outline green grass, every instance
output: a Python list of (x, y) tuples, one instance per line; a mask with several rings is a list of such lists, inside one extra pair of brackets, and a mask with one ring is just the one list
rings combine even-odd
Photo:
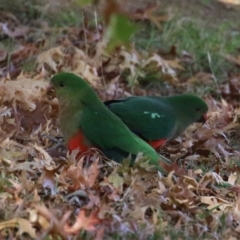
[(0, 194), (5, 192), (5, 188), (10, 186), (10, 184), (8, 180), (6, 180), (6, 173), (2, 173), (0, 176)]
[[(203, 20), (197, 18), (183, 17), (177, 16), (164, 24), (161, 31), (152, 24), (144, 27), (146, 28), (136, 35), (134, 39), (138, 48), (146, 50), (151, 50), (162, 49), (167, 52), (173, 45), (176, 46), (179, 54), (183, 51), (188, 52), (195, 60), (191, 72), (189, 69), (189, 74), (192, 74), (201, 71), (209, 72), (214, 74), (218, 80), (223, 80), (224, 75), (231, 65), (225, 60), (224, 56), (228, 54), (235, 54), (240, 45), (240, 31), (234, 30), (234, 22), (223, 22), (217, 26), (206, 26)], [(150, 31), (150, 37), (148, 36)]]
[(45, 18), (50, 24), (51, 25), (58, 27), (75, 27), (82, 26), (83, 22), (83, 14), (80, 10), (79, 8), (79, 11), (74, 10), (70, 8), (66, 8), (66, 9), (52, 15), (48, 14), (45, 17)]
[(69, 27), (74, 26), (76, 27), (83, 23), (83, 19), (82, 8), (80, 4), (76, 0), (76, 2), (71, 1), (67, 2), (63, 0), (57, 0), (59, 1), (53, 0), (49, 1), (43, 0), (33, 0), (29, 1), (21, 0), (15, 0), (10, 2), (4, 0), (0, 0), (0, 9), (4, 12), (10, 12), (18, 18), (22, 24), (26, 24), (31, 23), (35, 21), (47, 21), (50, 26), (65, 27)]
[(39, 8), (39, 7), (44, 5), (43, 1), (37, 0), (26, 1), (24, 0), (18, 0), (10, 1), (0, 0), (0, 10), (2, 10), (4, 12), (9, 12), (13, 14), (19, 18), (22, 22), (23, 24), (27, 23), (33, 19), (36, 19), (40, 17), (41, 16), (41, 12)]

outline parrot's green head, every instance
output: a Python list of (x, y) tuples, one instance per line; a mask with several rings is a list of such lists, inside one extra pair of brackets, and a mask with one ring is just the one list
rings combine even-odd
[(196, 122), (200, 122), (205, 123), (207, 119), (208, 106), (207, 105), (205, 101), (204, 101), (200, 98), (194, 95), (188, 94), (182, 94), (184, 95), (174, 96), (169, 98), (169, 100), (174, 107), (175, 111), (178, 116), (181, 116), (182, 120), (183, 121), (189, 124)]
[(77, 105), (78, 104), (86, 102), (92, 102), (89, 100), (94, 99), (96, 101), (97, 97), (94, 91), (90, 86), (88, 83), (78, 76), (72, 73), (64, 72), (63, 73), (59, 73), (53, 76), (50, 81), (50, 85), (47, 90), (48, 98), (52, 99), (56, 96), (61, 104), (62, 103), (67, 103), (71, 102), (73, 105), (75, 101)]

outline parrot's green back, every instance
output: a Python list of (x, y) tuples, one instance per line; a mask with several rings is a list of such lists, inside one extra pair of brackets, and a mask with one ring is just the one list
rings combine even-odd
[(108, 151), (112, 157), (115, 151), (117, 157), (114, 160), (118, 161), (120, 155), (124, 157), (130, 154), (136, 155), (141, 151), (145, 156), (149, 157), (150, 163), (159, 167), (159, 160), (162, 160), (170, 164), (170, 161), (160, 155), (150, 146), (144, 141), (130, 131), (120, 119), (114, 114), (103, 104), (94, 91), (83, 79), (71, 73), (60, 73), (51, 78), (51, 84), (55, 90), (56, 96), (59, 99), (60, 113), (59, 117), (60, 121), (60, 129), (62, 130), (64, 138), (66, 142), (70, 141), (71, 137), (78, 132), (79, 128), (85, 138), (85, 143), (98, 148), (108, 157)]
[(132, 131), (146, 141), (164, 139), (170, 140), (178, 136), (191, 124), (201, 120), (208, 110), (207, 104), (201, 99), (193, 95), (187, 94), (169, 97), (159, 97), (155, 96), (147, 97), (131, 97), (120, 100), (114, 100), (106, 101), (105, 105), (125, 123)]

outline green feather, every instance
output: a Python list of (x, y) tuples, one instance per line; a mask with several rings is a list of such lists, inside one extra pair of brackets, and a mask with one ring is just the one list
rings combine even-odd
[(114, 114), (103, 104), (94, 91), (83, 79), (71, 73), (58, 73), (51, 80), (51, 84), (55, 90), (56, 95), (59, 101), (60, 111), (60, 127), (63, 133), (64, 139), (68, 142), (71, 137), (80, 129), (84, 134), (89, 145), (96, 147), (105, 152), (119, 153), (123, 152), (127, 154), (137, 155), (140, 151), (149, 158), (149, 162), (161, 170), (159, 165), (159, 161), (170, 163), (170, 161), (157, 153), (153, 148), (140, 138), (131, 132), (119, 118)]
[(203, 115), (207, 113), (208, 109), (207, 104), (203, 100), (193, 95), (186, 94), (182, 95), (163, 98), (165, 97), (131, 97), (120, 100), (113, 100), (105, 102), (105, 105), (115, 114), (135, 133), (142, 138), (146, 140), (172, 139), (180, 135), (191, 124), (200, 120)]

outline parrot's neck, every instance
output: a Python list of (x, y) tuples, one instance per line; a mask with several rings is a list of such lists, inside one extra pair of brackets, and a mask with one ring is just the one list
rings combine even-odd
[(176, 121), (174, 134), (173, 134), (172, 138), (174, 138), (180, 135), (184, 132), (187, 127), (188, 126), (193, 123), (193, 121), (191, 117), (191, 114), (186, 111), (188, 111), (185, 106), (183, 106), (180, 104), (179, 103), (178, 99), (177, 99), (173, 97), (169, 97), (167, 101), (168, 101), (173, 108), (173, 110), (176, 116)]
[(75, 135), (78, 130), (79, 130), (82, 116), (83, 113), (84, 115), (84, 109), (92, 109), (93, 111), (97, 111), (102, 108), (103, 104), (97, 96), (91, 92), (85, 91), (87, 92), (81, 93), (83, 94), (79, 93), (77, 97), (73, 98), (69, 96), (64, 99), (65, 98), (59, 98), (59, 109), (60, 107), (59, 117), (60, 129), (62, 130), (63, 136), (66, 142), (67, 143), (73, 135)]
[(69, 103), (60, 103), (59, 106), (60, 104), (59, 120), (60, 128), (62, 131), (63, 136), (67, 144), (71, 137), (78, 131), (79, 127), (79, 120), (81, 116), (81, 105), (79, 104), (78, 108), (72, 104), (68, 102)]

